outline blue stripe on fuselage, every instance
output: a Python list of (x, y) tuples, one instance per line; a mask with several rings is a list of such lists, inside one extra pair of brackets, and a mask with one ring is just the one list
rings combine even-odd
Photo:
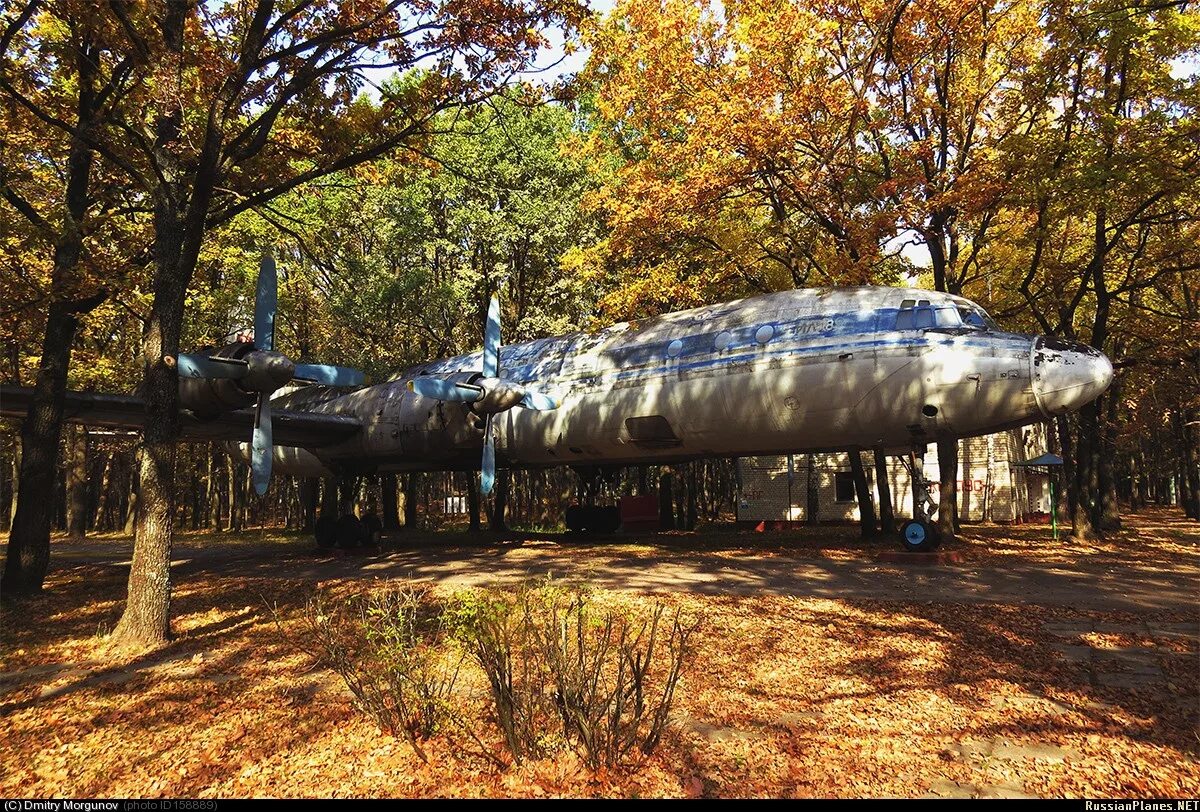
[[(614, 337), (614, 346), (599, 350), (600, 369), (575, 364), (568, 379), (558, 375), (564, 356), (578, 345), (579, 334), (547, 338), (502, 348), (501, 367), (503, 376), (522, 384), (538, 382), (570, 386), (585, 381), (629, 381), (746, 363), (761, 359), (894, 347), (931, 346), (937, 344), (993, 348), (1011, 343), (1014, 350), (1022, 350), (1030, 338), (1019, 334), (978, 331), (950, 335), (922, 330), (894, 331), (897, 307), (806, 316), (788, 320), (767, 320), (731, 327), (722, 327), (689, 334), (661, 336), (652, 341), (621, 346), (620, 334)], [(479, 369), (480, 352), (433, 362), (422, 369), (431, 375)], [(756, 332), (764, 326), (772, 326), (773, 334), (764, 345), (755, 341)], [(667, 346), (676, 339), (682, 343), (681, 351), (673, 358), (667, 356)], [(731, 334), (726, 348), (717, 350), (716, 338), (723, 333)]]

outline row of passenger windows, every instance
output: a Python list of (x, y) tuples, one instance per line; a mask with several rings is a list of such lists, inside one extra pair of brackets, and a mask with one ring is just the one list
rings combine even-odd
[[(895, 323), (895, 330), (909, 330), (939, 328), (962, 328), (984, 330), (998, 329), (993, 320), (984, 312), (964, 305), (944, 304), (932, 305), (930, 300), (907, 299), (902, 301)], [(775, 326), (768, 324), (759, 327), (754, 334), (754, 341), (761, 346), (767, 343), (775, 336)], [(727, 349), (733, 338), (729, 331), (722, 331), (714, 337), (714, 350), (721, 351)], [(683, 341), (676, 338), (668, 344), (666, 352), (669, 358), (676, 358), (682, 353)]]
[[(775, 329), (773, 325), (762, 325), (754, 333), (754, 341), (762, 346), (768, 343), (775, 334)], [(723, 331), (714, 336), (714, 350), (722, 351), (728, 348), (733, 339), (732, 333), (728, 331)], [(683, 348), (683, 342), (676, 338), (667, 345), (667, 356), (671, 358), (679, 357)]]

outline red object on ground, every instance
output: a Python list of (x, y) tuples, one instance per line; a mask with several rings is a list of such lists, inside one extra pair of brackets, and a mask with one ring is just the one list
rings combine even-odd
[(647, 496), (624, 496), (619, 499), (619, 510), (622, 524), (625, 529), (654, 529), (659, 527), (660, 522), (658, 497), (654, 495)]
[(962, 553), (955, 551), (911, 552), (903, 550), (880, 551), (876, 559), (883, 562), (921, 565), (932, 565), (959, 564), (963, 563)]

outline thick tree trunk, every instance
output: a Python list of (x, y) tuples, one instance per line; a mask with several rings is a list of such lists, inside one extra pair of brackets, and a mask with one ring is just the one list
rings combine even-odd
[[(49, 566), (49, 541), (52, 512), (50, 495), (53, 491), (71, 351), (81, 315), (95, 308), (107, 296), (103, 292), (75, 301), (56, 299), (49, 306), (40, 362), (31, 402), (21, 430), (22, 453), (16, 509), (11, 528), (4, 573), (0, 581), (0, 590), (7, 596), (40, 592)], [(57, 297), (70, 287), (84, 247), (82, 226), (89, 206), (90, 171), (95, 156), (85, 137), (73, 137), (66, 167), (65, 208), (62, 229), (54, 247), (54, 262), (51, 278), (51, 294)], [(77, 102), (74, 121), (81, 130), (90, 131), (95, 113), (96, 96), (93, 83), (98, 59), (89, 40), (85, 39), (75, 48)]]
[(943, 541), (951, 541), (956, 537), (957, 521), (958, 443), (953, 439), (940, 439), (936, 444), (939, 468), (938, 531)]
[(856, 449), (848, 452), (860, 516), (860, 530), (863, 538), (872, 538), (878, 534), (875, 511), (862, 459), (861, 451)]
[(9, 538), (5, 569), (0, 589), (7, 596), (40, 592), (49, 564), (51, 523), (53, 519), (53, 501), (50, 497), (54, 492), (70, 354), (78, 324), (77, 315), (70, 302), (55, 302), (50, 306), (39, 369), (28, 413), (21, 426), (21, 450), (16, 505)]
[(882, 450), (876, 449), (873, 455), (874, 461), (876, 487), (879, 497), (879, 516), (880, 530), (881, 534), (894, 535), (897, 531), (894, 509), (890, 488), (889, 473), (886, 456)]

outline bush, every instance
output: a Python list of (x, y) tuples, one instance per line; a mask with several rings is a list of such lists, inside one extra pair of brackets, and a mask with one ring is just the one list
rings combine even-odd
[[(408, 742), (421, 760), (428, 760), (421, 743), (445, 725), (465, 736), (495, 764), (543, 758), (569, 746), (593, 769), (618, 766), (636, 755), (653, 753), (665, 731), (681, 673), (691, 653), (690, 640), (695, 627), (659, 605), (648, 612), (599, 607), (587, 591), (556, 586), (548, 580), (506, 592), (487, 590), (459, 593), (447, 606), (436, 605), (425, 588), (408, 585), (341, 597), (319, 590), (306, 601), (299, 647), (339, 674), (353, 695), (355, 705), (385, 731)], [(479, 709), (467, 692), (458, 688), (462, 663), (477, 665), (484, 679), (490, 714), (510, 758), (506, 760), (494, 752), (478, 732)]]
[(690, 653), (689, 641), (695, 627), (684, 623), (678, 610), (665, 620), (665, 610), (660, 605), (647, 615), (597, 608), (584, 590), (565, 590), (548, 583), (539, 587), (526, 586), (513, 593), (485, 593), (459, 600), (454, 628), (489, 683), (495, 721), (514, 760), (544, 757), (562, 742), (575, 747), (590, 768), (611, 767), (624, 762), (635, 751), (649, 755), (657, 746), (667, 724), (680, 674)]
[(336, 672), (351, 691), (356, 706), (388, 734), (405, 739), (422, 760), (428, 760), (420, 742), (435, 733), (451, 711), (450, 701), (462, 662), (444, 648), (440, 611), (431, 602), (426, 589), (409, 585), (337, 599), (319, 590), (307, 600), (303, 617), (304, 634), (298, 646)]

